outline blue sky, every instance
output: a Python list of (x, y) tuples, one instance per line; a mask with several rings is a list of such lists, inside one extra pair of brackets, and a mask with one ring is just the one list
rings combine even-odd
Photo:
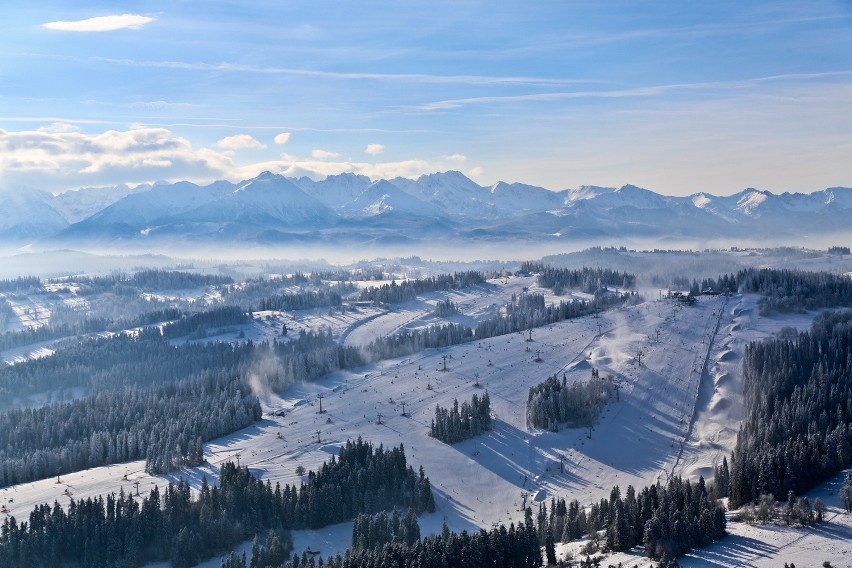
[(782, 2), (343, 2), (339, 1), (199, 2), (48, 2), (3, 4), (0, 21), (0, 187), (32, 186), (56, 191), (74, 187), (170, 180), (246, 179), (264, 170), (317, 177), (349, 170), (376, 178), (457, 169), (484, 185), (504, 179), (559, 189), (587, 184), (615, 186), (631, 183), (676, 196), (702, 191), (725, 195), (750, 186), (776, 191), (810, 191), (852, 183), (852, 3), (848, 1)]

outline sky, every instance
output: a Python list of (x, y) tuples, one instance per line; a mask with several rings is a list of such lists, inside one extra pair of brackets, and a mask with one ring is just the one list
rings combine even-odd
[(70, 188), (183, 180), (248, 179), (264, 171), (317, 178), (347, 171), (379, 179), (458, 169), (480, 184), (520, 182), (558, 190), (587, 184), (616, 187), (630, 183), (673, 196), (702, 191), (727, 196), (750, 186), (775, 192), (810, 192), (834, 186), (852, 186), (852, 3), (848, 1), (695, 2), (451, 1), (160, 1), (41, 1), (37, 3), (3, 2), (0, 19), (0, 188), (32, 187), (57, 192)]

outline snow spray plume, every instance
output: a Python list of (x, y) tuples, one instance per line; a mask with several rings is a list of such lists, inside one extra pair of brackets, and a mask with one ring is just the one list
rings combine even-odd
[(605, 331), (599, 342), (599, 353), (596, 358), (601, 357), (608, 358), (611, 363), (623, 363), (630, 359), (634, 356), (634, 349), (631, 344), (642, 339), (641, 335), (631, 332), (623, 313), (619, 312), (610, 312), (613, 316), (615, 325), (615, 329), (611, 331)]
[(255, 356), (249, 366), (249, 369), (246, 375), (246, 381), (252, 392), (256, 396), (263, 402), (268, 402), (273, 389), (272, 385), (279, 389), (285, 386), (280, 384), (284, 373), (279, 360), (268, 346), (267, 348), (260, 347), (255, 352)]

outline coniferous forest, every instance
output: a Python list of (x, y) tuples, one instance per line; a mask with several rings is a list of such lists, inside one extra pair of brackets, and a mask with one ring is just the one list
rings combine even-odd
[(491, 429), (490, 402), (489, 394), (485, 392), (482, 397), (473, 394), (470, 402), (464, 401), (460, 406), (458, 400), (454, 400), (453, 406), (449, 409), (436, 405), (435, 416), (430, 425), (430, 436), (446, 443), (451, 444), (471, 438)]
[(317, 471), (308, 472), (306, 481), (300, 487), (265, 483), (253, 476), (246, 467), (240, 468), (228, 461), (220, 468), (220, 485), (211, 487), (204, 479), (197, 500), (191, 497), (188, 483), (169, 484), (161, 498), (157, 487), (140, 501), (125, 493), (71, 503), (67, 510), (57, 504), (36, 506), (27, 522), (8, 517), (0, 528), (0, 567), (51, 567), (61, 565), (76, 565), (88, 567), (119, 566), (132, 567), (167, 559), (176, 567), (190, 566), (253, 535), (271, 529), (277, 533), (284, 549), (289, 550), (289, 530), (320, 527), (398, 507), (413, 511), (405, 517), (406, 530), (411, 530), (405, 541), (414, 541), (416, 521), (412, 524), (410, 516), (434, 511), (435, 506), (430, 483), (421, 468), (418, 475), (407, 463), (403, 446), (386, 450), (358, 439), (348, 442)]
[(593, 370), (591, 379), (584, 382), (575, 382), (568, 386), (564, 374), (561, 382), (556, 376), (551, 376), (543, 382), (530, 388), (527, 404), (527, 416), (530, 423), (539, 428), (546, 428), (555, 432), (564, 424), (574, 427), (589, 427), (594, 423), (604, 405), (609, 401), (613, 387), (611, 382), (600, 378), (597, 370)]
[[(343, 554), (324, 558), (321, 565), (342, 568), (396, 566), (405, 568), (455, 566), (478, 568), (496, 567), (517, 568), (540, 567), (545, 560), (550, 564), (556, 564), (555, 545), (592, 534), (592, 552), (618, 552), (642, 545), (647, 556), (667, 564), (683, 554), (716, 541), (726, 534), (725, 509), (710, 499), (703, 478), (694, 484), (674, 477), (666, 486), (654, 485), (637, 492), (630, 485), (622, 496), (620, 487), (614, 487), (609, 496), (585, 508), (576, 500), (551, 499), (549, 509), (546, 502), (526, 509), (524, 522), (508, 527), (501, 525), (487, 531), (453, 533), (445, 526), (441, 534), (417, 540), (412, 538), (416, 519), (412, 514), (398, 515), (359, 516), (353, 527), (353, 546)], [(271, 564), (272, 568), (306, 568), (319, 565), (313, 557), (295, 555), (290, 561)], [(225, 568), (245, 568), (264, 565), (251, 563), (233, 555), (221, 565)], [(260, 546), (255, 548), (262, 559), (266, 554), (266, 547)], [(589, 566), (596, 565), (590, 558)]]
[(815, 319), (811, 330), (791, 339), (776, 339), (750, 344), (746, 350), (743, 364), (744, 376), (744, 420), (730, 464), (729, 495), (732, 509), (756, 500), (762, 495), (771, 495), (783, 500), (792, 491), (796, 496), (852, 464), (852, 311), (821, 314)]
[[(250, 373), (259, 376), (273, 389), (284, 389), (299, 381), (312, 381), (335, 370), (364, 364), (356, 350), (338, 345), (328, 334), (301, 333), (290, 342), (271, 344), (236, 344), (214, 343), (169, 345), (158, 331), (135, 338), (122, 335), (107, 339), (94, 339), (49, 357), (11, 366), (0, 366), (0, 379), (5, 388), (21, 393), (80, 386), (90, 395), (67, 402), (57, 402), (34, 409), (12, 409), (0, 414), (0, 424), (8, 425), (0, 430), (0, 483), (7, 485), (143, 457), (149, 472), (165, 472), (183, 466), (198, 465), (202, 462), (201, 443), (247, 426), (261, 417), (259, 402), (246, 381)], [(275, 364), (257, 368), (259, 360), (274, 360)]]

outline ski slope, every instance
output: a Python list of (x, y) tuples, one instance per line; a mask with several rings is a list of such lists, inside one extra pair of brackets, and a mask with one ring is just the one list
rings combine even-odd
[[(236, 459), (272, 483), (300, 483), (295, 467), (316, 468), (350, 438), (362, 437), (376, 444), (403, 445), (414, 468), (423, 465), (432, 480), (439, 512), (424, 522), (424, 532), (438, 529), (444, 520), (454, 530), (490, 527), (493, 522), (517, 522), (523, 518), (522, 505), (561, 495), (588, 503), (608, 494), (614, 484), (641, 486), (667, 477), (677, 465), (695, 406), (701, 373), (698, 366), (705, 360), (724, 298), (706, 298), (689, 308), (669, 301), (656, 301), (537, 329), (531, 334), (512, 334), (379, 363), (354, 372), (344, 371), (262, 400), (267, 417), (250, 427), (204, 446), (209, 465), (168, 476), (149, 476), (140, 461), (90, 470), (17, 486), (0, 491), (10, 513), (23, 519), (37, 503), (76, 499), (139, 486), (141, 491), (184, 475), (196, 487), (204, 475), (214, 480), (219, 463)], [(570, 381), (590, 379), (592, 367), (621, 384), (617, 401), (610, 402), (589, 439), (587, 430), (540, 431), (527, 425), (525, 410), (528, 388), (553, 374), (565, 374)], [(494, 431), (452, 447), (426, 435), (436, 404), (447, 406), (488, 389), (495, 416)], [(341, 552), (349, 542), (330, 538)], [(324, 413), (319, 415), (318, 394), (323, 394)], [(440, 371), (446, 354), (448, 371)]]
[[(270, 394), (260, 385), (264, 418), (259, 423), (204, 445), (206, 465), (163, 476), (147, 475), (142, 461), (97, 468), (0, 490), (8, 514), (25, 519), (36, 504), (57, 502), (65, 506), (73, 499), (120, 491), (146, 493), (151, 487), (184, 478), (196, 489), (204, 476), (215, 482), (219, 466), (226, 460), (237, 461), (271, 483), (300, 484), (296, 466), (316, 469), (346, 441), (360, 436), (376, 445), (403, 445), (412, 467), (424, 466), (434, 490), (438, 512), (420, 519), (423, 534), (435, 533), (445, 521), (453, 531), (490, 528), (493, 523), (521, 522), (524, 507), (558, 496), (587, 505), (607, 496), (614, 485), (640, 487), (678, 475), (711, 475), (713, 465), (730, 453), (741, 412), (739, 363), (746, 342), (775, 334), (788, 325), (806, 330), (815, 313), (765, 318), (758, 315), (756, 295), (701, 297), (694, 307), (662, 299), (539, 328), (530, 333), (518, 333), (383, 361), (355, 370), (337, 372), (314, 383), (304, 383), (282, 393)], [(526, 422), (528, 388), (555, 374), (571, 381), (589, 380), (593, 369), (618, 385), (617, 397), (610, 401), (593, 430), (568, 428), (555, 433), (536, 429)], [(358, 312), (254, 313), (257, 319), (245, 329), (259, 338), (276, 335), (285, 320), (289, 329), (327, 327), (348, 342), (358, 330), (397, 312), (365, 307)], [(450, 447), (427, 436), (436, 403), (446, 407), (487, 391), (492, 399), (493, 431)], [(349, 546), (350, 522), (318, 530), (294, 532), (297, 553), (309, 547), (326, 555), (344, 551)], [(504, 283), (491, 298), (474, 290), (448, 293), (459, 297), (467, 293), (467, 313), (483, 312), (515, 291)], [(631, 566), (641, 559), (630, 556)], [(319, 414), (320, 394), (324, 412)]]

